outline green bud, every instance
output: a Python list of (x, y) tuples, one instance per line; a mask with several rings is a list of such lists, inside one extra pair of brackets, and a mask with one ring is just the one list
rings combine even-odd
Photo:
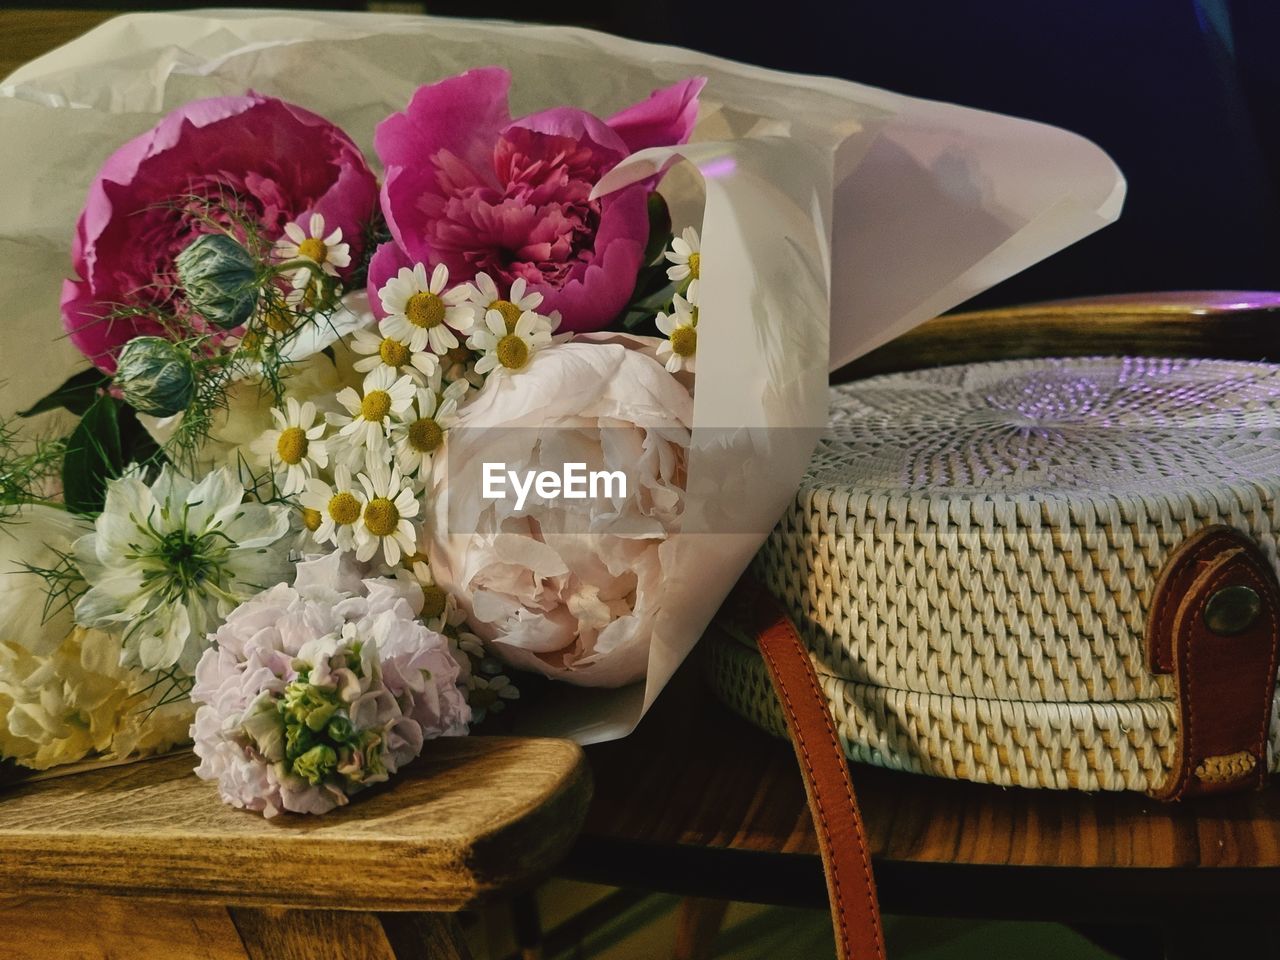
[(179, 281), (189, 303), (206, 321), (223, 329), (231, 329), (246, 323), (252, 315), (259, 299), (259, 266), (247, 250), (233, 238), (224, 234), (208, 234), (198, 237), (175, 258)]
[(187, 350), (161, 337), (144, 336), (134, 338), (127, 342), (119, 356), (115, 381), (127, 403), (139, 412), (160, 417), (170, 416), (185, 411), (190, 404), (195, 390), (195, 373), (193, 361)]
[(281, 704), (281, 708), (287, 725), (299, 725), (317, 733), (323, 730), (341, 706), (335, 691), (326, 690), (304, 682), (294, 681), (285, 688)]
[(324, 781), (337, 767), (337, 755), (335, 750), (327, 745), (321, 744), (313, 747), (292, 761), (292, 770), (294, 774), (305, 779), (313, 785), (317, 785)]
[(351, 739), (355, 733), (355, 729), (352, 723), (346, 716), (339, 714), (329, 720), (326, 730), (327, 735), (333, 742), (343, 743)]

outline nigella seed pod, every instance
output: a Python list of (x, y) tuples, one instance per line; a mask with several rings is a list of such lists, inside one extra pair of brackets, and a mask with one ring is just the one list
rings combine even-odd
[(119, 356), (115, 382), (126, 402), (141, 413), (162, 417), (170, 416), (186, 410), (192, 401), (195, 389), (195, 371), (191, 356), (183, 347), (161, 337), (145, 336), (132, 339), (124, 347)]
[(259, 266), (249, 252), (233, 238), (224, 234), (207, 234), (199, 237), (186, 247), (175, 259), (180, 284), (189, 304), (208, 322), (222, 329), (231, 329), (246, 323), (252, 316), (260, 295)]

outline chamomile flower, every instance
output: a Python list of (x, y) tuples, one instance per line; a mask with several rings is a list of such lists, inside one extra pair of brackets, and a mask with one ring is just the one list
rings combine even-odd
[(512, 282), (508, 297), (502, 297), (495, 283), (487, 273), (479, 272), (471, 283), (463, 285), (461, 289), (475, 317), (484, 318), (490, 310), (497, 310), (502, 316), (510, 333), (524, 312), (536, 312), (537, 307), (542, 303), (543, 295), (537, 292), (528, 292), (525, 278), (519, 277)]
[(394, 418), (402, 417), (412, 403), (415, 393), (414, 381), (408, 375), (397, 377), (392, 369), (381, 365), (365, 376), (362, 393), (348, 386), (337, 394), (336, 399), (348, 411), (347, 415), (336, 413), (328, 413), (328, 422), (339, 428), (337, 436), (339, 443), (345, 447), (348, 462), (358, 462), (367, 450), (376, 456), (385, 452), (387, 435)]
[(354, 352), (363, 356), (352, 365), (355, 371), (365, 373), (384, 366), (397, 374), (406, 374), (420, 382), (439, 368), (440, 360), (435, 354), (427, 351), (415, 351), (407, 344), (391, 337), (377, 335), (367, 330), (357, 330), (350, 341)]
[(484, 327), (478, 330), (468, 341), (468, 346), (483, 353), (475, 367), (476, 373), (485, 374), (499, 367), (515, 372), (525, 368), (535, 351), (551, 343), (551, 333), (545, 324), (545, 318), (528, 311), (524, 312), (512, 329), (508, 330), (505, 319), (498, 310), (491, 310), (486, 314)]
[(442, 264), (437, 265), (428, 280), (425, 265), (420, 263), (411, 268), (404, 267), (378, 291), (381, 304), (387, 315), (378, 325), (382, 335), (405, 343), (415, 352), (430, 349), (432, 353), (441, 354), (460, 345), (455, 331), (465, 333), (473, 327), (474, 317), (471, 307), (465, 304), (465, 287), (457, 287), (446, 292), (449, 270)]
[(657, 357), (660, 361), (666, 356), (665, 365), (667, 370), (672, 373), (685, 369), (694, 373), (697, 342), (697, 309), (678, 294), (674, 296), (674, 312), (669, 315), (660, 311), (656, 317), (656, 326), (667, 338), (657, 348)]
[(664, 252), (664, 256), (672, 265), (667, 270), (668, 279), (678, 283), (688, 281), (686, 296), (691, 302), (697, 303), (697, 282), (700, 276), (700, 240), (698, 232), (693, 226), (683, 229), (681, 236), (673, 239), (671, 249)]
[[(475, 352), (465, 346), (460, 346), (444, 353), (440, 358), (443, 380), (450, 384), (461, 382), (467, 383), (469, 388), (479, 389), (484, 383), (483, 376), (475, 372), (475, 363), (477, 359)], [(459, 397), (460, 404), (463, 397)]]
[(452, 385), (441, 395), (430, 389), (418, 389), (415, 406), (411, 407), (404, 417), (391, 426), (391, 437), (396, 463), (403, 476), (416, 475), (421, 481), (428, 476), (434, 454), (443, 446), (446, 432), (457, 421), (458, 395), (466, 392), (468, 385), (463, 380)]
[(284, 229), (285, 235), (276, 242), (273, 252), (276, 258), (282, 261), (303, 260), (311, 261), (314, 266), (303, 265), (291, 271), (294, 288), (306, 288), (312, 281), (314, 272), (318, 271), (336, 277), (339, 270), (350, 266), (350, 249), (347, 243), (342, 242), (342, 231), (340, 227), (325, 236), (325, 221), (321, 214), (313, 213), (309, 219), (306, 230), (300, 223), (294, 222), (286, 224)]
[(343, 552), (354, 549), (356, 524), (361, 520), (366, 505), (363, 490), (354, 483), (349, 468), (341, 464), (336, 467), (332, 485), (314, 477), (309, 480), (300, 498), (304, 526), (311, 531), (312, 537), (317, 544), (331, 543)]
[(250, 447), (259, 457), (261, 462), (269, 466), (277, 478), (281, 494), (291, 496), (302, 491), (315, 469), (328, 466), (328, 451), (322, 437), (325, 431), (325, 421), (318, 416), (315, 404), (309, 400), (300, 404), (294, 397), (286, 397), (284, 411), (274, 407), (271, 411), (276, 427), (267, 431)]
[(478, 670), (473, 672), (468, 682), (467, 700), (472, 710), (472, 724), (480, 722), (489, 714), (497, 714), (504, 709), (506, 701), (518, 699), (520, 695), (519, 691), (507, 675), (500, 674), (486, 676)]
[(395, 566), (403, 553), (412, 553), (415, 549), (415, 531), (409, 519), (418, 514), (419, 505), (411, 486), (404, 481), (398, 469), (377, 461), (369, 463), (367, 472), (359, 474), (358, 479), (367, 498), (359, 521), (355, 529), (356, 559), (362, 562), (370, 560), (381, 549), (385, 563)]

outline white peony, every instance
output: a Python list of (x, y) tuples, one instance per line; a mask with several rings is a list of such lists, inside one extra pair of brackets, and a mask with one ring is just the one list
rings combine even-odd
[(0, 525), (0, 642), (16, 643), (34, 655), (47, 655), (67, 636), (73, 625), (71, 605), (51, 596), (50, 582), (26, 568), (58, 569), (72, 555), (74, 542), (92, 529), (91, 522), (61, 509), (40, 504), (26, 504), (15, 508), (15, 514)]
[[(425, 546), (432, 570), (442, 588), (457, 595), (475, 632), (502, 658), (514, 666), (583, 685), (616, 687), (645, 677), (650, 638), (661, 603), (663, 586), (661, 548), (681, 522), (693, 401), (687, 389), (647, 352), (654, 344), (638, 338), (614, 338), (614, 342), (576, 340), (539, 350), (517, 377), (493, 377), (461, 412), (441, 456), (436, 457), (426, 498), (435, 512)], [(481, 482), (484, 462), (505, 462), (507, 470), (545, 469), (561, 472), (566, 462), (585, 462), (587, 471), (623, 471), (627, 476), (627, 495), (581, 499), (546, 499), (517, 511), (514, 498), (483, 500)]]

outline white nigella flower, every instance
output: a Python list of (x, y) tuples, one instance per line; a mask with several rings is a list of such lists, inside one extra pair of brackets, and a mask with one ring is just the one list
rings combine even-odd
[(410, 406), (415, 394), (415, 385), (409, 376), (397, 377), (390, 368), (383, 366), (375, 369), (364, 378), (362, 394), (350, 387), (345, 388), (336, 395), (337, 401), (348, 411), (348, 415), (328, 413), (328, 422), (339, 428), (338, 438), (346, 447), (348, 461), (355, 464), (367, 453), (379, 456), (385, 453), (387, 436), (393, 418), (401, 418)]
[(664, 256), (672, 264), (667, 271), (668, 279), (678, 283), (688, 280), (688, 288), (685, 292), (686, 297), (693, 303), (697, 303), (697, 283), (700, 276), (700, 240), (698, 232), (693, 226), (683, 229), (681, 236), (673, 238), (671, 250), (665, 251)]
[(437, 265), (428, 280), (425, 265), (419, 263), (412, 268), (404, 267), (378, 291), (381, 305), (387, 315), (378, 326), (383, 336), (407, 343), (414, 352), (427, 350), (440, 355), (460, 345), (455, 331), (466, 333), (474, 324), (474, 312), (465, 302), (465, 286), (446, 291), (449, 270), (442, 264)]
[(477, 373), (484, 374), (499, 367), (515, 372), (525, 367), (535, 351), (551, 343), (551, 333), (545, 318), (531, 312), (525, 312), (509, 332), (503, 315), (498, 310), (491, 310), (486, 314), (484, 327), (473, 334), (467, 343), (470, 348), (484, 352), (474, 367)]
[(495, 283), (487, 273), (479, 272), (471, 283), (465, 284), (460, 288), (465, 296), (465, 302), (472, 308), (474, 317), (484, 318), (490, 310), (497, 310), (505, 320), (508, 332), (512, 331), (523, 313), (535, 312), (542, 302), (543, 294), (536, 292), (526, 292), (527, 284), (523, 277), (518, 277), (512, 283), (508, 297), (502, 297)]
[(446, 431), (458, 420), (457, 410), (460, 397), (467, 392), (469, 385), (466, 381), (456, 381), (441, 394), (430, 388), (417, 390), (416, 406), (410, 407), (404, 418), (392, 424), (391, 433), (396, 462), (403, 476), (417, 475), (421, 481), (428, 477), (433, 455), (443, 445)]
[(368, 373), (380, 367), (386, 367), (398, 375), (408, 375), (420, 383), (440, 367), (440, 358), (435, 354), (425, 350), (415, 351), (407, 344), (391, 337), (381, 336), (367, 330), (358, 330), (351, 338), (351, 347), (355, 353), (362, 355), (353, 365), (354, 370), (361, 373)]
[(657, 357), (660, 361), (666, 356), (665, 367), (671, 373), (684, 369), (694, 372), (697, 341), (697, 309), (677, 293), (674, 298), (674, 312), (670, 315), (660, 312), (656, 316), (656, 326), (667, 338), (657, 348)]
[(276, 242), (273, 252), (275, 257), (280, 261), (309, 260), (316, 266), (303, 265), (292, 271), (294, 288), (305, 288), (312, 280), (312, 273), (317, 270), (336, 278), (339, 269), (348, 267), (350, 263), (350, 249), (348, 244), (342, 242), (342, 229), (337, 228), (325, 236), (325, 221), (321, 214), (313, 213), (309, 219), (306, 230), (297, 222), (287, 223), (284, 229), (285, 235)]
[(75, 606), (76, 621), (85, 626), (121, 630), (124, 649), (122, 663), (159, 671), (175, 666), (190, 674), (205, 646), (205, 639), (240, 602), (288, 578), (289, 569), (286, 537), (289, 527), (288, 507), (242, 502), (245, 491), (230, 469), (216, 469), (195, 485), (166, 466), (150, 489), (135, 473), (109, 483), (104, 510), (95, 523), (95, 531), (76, 542), (76, 563), (90, 588)]
[(370, 462), (367, 473), (361, 473), (358, 478), (366, 496), (363, 512), (355, 530), (356, 558), (362, 562), (368, 561), (381, 549), (384, 560), (390, 566), (397, 565), (402, 554), (414, 553), (416, 533), (409, 519), (418, 514), (419, 505), (410, 485), (404, 482), (398, 469), (392, 468), (381, 462)]
[(282, 494), (288, 497), (301, 492), (315, 468), (325, 468), (328, 464), (327, 446), (321, 438), (325, 431), (325, 421), (318, 416), (315, 404), (309, 400), (301, 404), (293, 397), (286, 397), (284, 412), (273, 407), (271, 413), (276, 425), (275, 429), (268, 430), (252, 445), (252, 449), (275, 473)]
[(349, 467), (339, 464), (334, 471), (334, 481), (331, 485), (317, 478), (310, 478), (300, 498), (303, 512), (303, 522), (317, 544), (332, 543), (340, 551), (351, 551), (355, 544), (355, 528), (365, 508), (365, 498), (362, 489), (354, 483)]

